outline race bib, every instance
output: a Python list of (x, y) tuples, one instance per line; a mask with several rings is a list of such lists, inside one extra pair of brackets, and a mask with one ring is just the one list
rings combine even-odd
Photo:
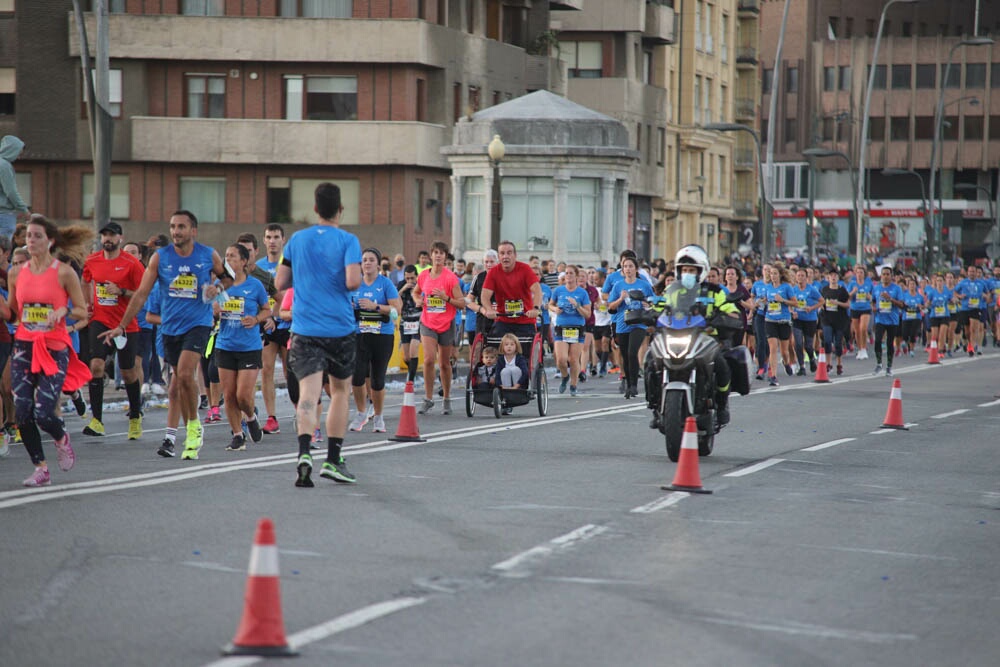
[(827, 303), (825, 307), (826, 311), (830, 312), (834, 312), (838, 310), (838, 306), (836, 304), (828, 303)]
[(183, 273), (176, 276), (173, 281), (169, 284), (168, 291), (168, 295), (173, 298), (198, 299), (197, 282), (197, 278), (194, 274), (188, 273)]
[(768, 311), (772, 313), (780, 313), (782, 309), (782, 303), (775, 301), (771, 302), (768, 302), (767, 307)]
[(404, 335), (415, 335), (419, 333), (419, 321), (403, 321), (403, 331)]
[(946, 317), (946, 306), (934, 306), (933, 312), (935, 317)]
[(232, 297), (223, 303), (221, 309), (221, 319), (225, 320), (236, 321), (240, 320), (244, 315), (245, 299), (242, 297)]
[(360, 319), (359, 325), (360, 333), (365, 334), (381, 334), (381, 320)]
[(880, 300), (878, 305), (880, 313), (888, 313), (892, 311), (893, 305), (891, 301)]
[(98, 306), (116, 306), (118, 303), (118, 295), (110, 293), (108, 288), (111, 283), (96, 283), (95, 288)]
[(975, 308), (979, 307), (980, 303), (980, 299), (977, 297), (970, 297), (969, 301), (969, 305), (971, 308)]
[(807, 302), (804, 298), (801, 298), (797, 299), (797, 306), (799, 309), (803, 309), (807, 308)]
[(522, 300), (505, 300), (504, 305), (505, 315), (509, 317), (517, 317), (523, 315), (524, 311), (524, 305)]
[(580, 330), (577, 328), (568, 328), (564, 327), (562, 330), (562, 341), (568, 343), (579, 343), (579, 338)]
[(607, 304), (602, 301), (597, 304), (597, 312), (603, 313), (607, 313), (608, 309)]
[(908, 309), (906, 312), (906, 319), (910, 320), (917, 319), (918, 317), (918, 311), (914, 309)]
[(856, 295), (856, 301), (868, 302), (870, 298), (869, 294), (865, 292), (858, 292)]
[(446, 313), (446, 307), (445, 300), (440, 297), (432, 296), (428, 296), (426, 302), (426, 312), (431, 313)]
[(38, 331), (42, 332), (52, 330), (48, 323), (48, 315), (53, 309), (52, 304), (29, 303), (22, 306), (20, 321), (25, 330), (30, 331)]

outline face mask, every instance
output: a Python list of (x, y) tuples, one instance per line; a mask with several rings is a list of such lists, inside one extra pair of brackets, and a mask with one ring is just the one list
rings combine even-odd
[(396, 263), (397, 267), (401, 268), (404, 266), (404, 262), (402, 261), (397, 261)]
[(685, 273), (681, 275), (681, 282), (682, 286), (686, 289), (691, 289), (695, 287), (697, 283), (697, 278), (696, 274)]
[(227, 272), (229, 276), (235, 279), (235, 270), (229, 263), (227, 259), (224, 263), (224, 267)]

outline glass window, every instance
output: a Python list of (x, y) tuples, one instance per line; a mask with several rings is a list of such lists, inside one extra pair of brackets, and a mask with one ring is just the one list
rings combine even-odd
[(462, 185), (463, 202), (464, 247), (469, 248), (484, 248), (487, 244), (486, 234), (489, 222), (489, 197), (486, 196), (485, 181), (482, 177), (466, 177)]
[(839, 24), (839, 17), (833, 16), (828, 17), (827, 36), (828, 40), (836, 40), (838, 32)]
[(937, 82), (936, 83), (937, 65), (933, 64), (918, 64), (916, 67), (916, 89), (932, 89), (936, 88)]
[(225, 118), (225, 75), (185, 75), (187, 109), (186, 116), (190, 118)]
[(908, 141), (909, 137), (909, 117), (890, 117), (890, 140), (897, 141)]
[[(875, 73), (873, 85), (873, 89), (886, 89), (886, 65), (879, 65), (875, 67)], [(871, 71), (871, 66), (869, 66), (867, 72), (870, 77)]]
[(412, 218), (415, 229), (418, 231), (423, 231), (423, 213), (424, 205), (425, 183), (424, 178), (417, 178), (414, 182), (413, 198), (412, 205)]
[(284, 77), (284, 91), (285, 107), (284, 118), (287, 120), (303, 120), (303, 104), (304, 78), (299, 75), (288, 75)]
[(666, 129), (661, 127), (657, 129), (658, 136), (657, 149), (657, 159), (656, 164), (659, 166), (664, 166), (665, 162), (666, 144)]
[(914, 128), (915, 140), (922, 141), (933, 141), (933, 116), (917, 116), (914, 120)]
[(825, 66), (823, 69), (823, 90), (828, 92), (836, 90), (836, 67), (832, 66)]
[(598, 240), (600, 201), (600, 184), (599, 179), (591, 178), (573, 178), (569, 180), (567, 215), (565, 229), (567, 233), (567, 247), (568, 251), (587, 252), (597, 251), (598, 246)]
[[(111, 218), (125, 220), (129, 218), (129, 176), (111, 174), (109, 187), (110, 193), (110, 205), (109, 212)], [(88, 219), (93, 217), (95, 202), (95, 182), (94, 175), (88, 173), (82, 175), (82, 206), (81, 217)]]
[(966, 80), (965, 85), (966, 89), (972, 88), (981, 89), (985, 87), (986, 75), (986, 63), (971, 63), (966, 65)]
[(892, 89), (910, 89), (911, 85), (911, 65), (893, 65), (891, 69), (892, 85)]
[(996, 89), (1000, 89), (1000, 62), (995, 62), (991, 64), (990, 73), (991, 88)]
[(851, 66), (839, 66), (839, 90), (844, 91), (849, 91), (851, 86), (851, 79), (852, 73)]
[[(989, 140), (1000, 140), (1000, 116), (996, 115), (991, 115), (989, 118)], [(27, 197), (24, 196), (24, 191), (21, 187), (19, 181), (18, 186), (23, 198), (27, 201)]]
[(505, 177), (502, 182), (504, 216), (501, 223), (501, 237), (513, 241), (517, 247), (526, 247), (529, 240), (534, 237), (536, 246), (541, 245), (537, 240), (543, 238), (547, 240), (551, 249), (553, 240), (554, 220), (554, 185), (551, 177)]
[(280, 15), (284, 17), (329, 18), (351, 18), (353, 14), (353, 0), (281, 0), (280, 9)]
[[(123, 88), (122, 69), (110, 69), (108, 72), (109, 77), (108, 81), (109, 89), (109, 112), (113, 118), (121, 118), (122, 114)], [(83, 100), (86, 105), (89, 98), (88, 89), (84, 80), (83, 89)], [(91, 77), (96, 76), (96, 71), (91, 69)]]
[(15, 114), (16, 106), (16, 81), (15, 68), (0, 68), (0, 116)]
[(786, 118), (784, 126), (784, 138), (785, 142), (793, 142), (797, 140), (797, 134), (798, 130), (797, 125), (797, 119), (793, 118)]
[(950, 141), (954, 141), (958, 139), (958, 134), (959, 118), (956, 116), (949, 116), (944, 119), (941, 130), (941, 137), (945, 140)]
[(786, 86), (785, 93), (793, 93), (798, 91), (798, 71), (797, 67), (790, 67), (786, 69)]
[(979, 140), (983, 139), (984, 131), (984, 120), (982, 116), (965, 116), (963, 120), (964, 132), (964, 138), (966, 141), (971, 140)]
[(822, 141), (830, 141), (834, 139), (835, 120), (832, 118), (824, 118), (822, 124)]
[(201, 223), (220, 223), (225, 222), (226, 179), (222, 177), (180, 177), (180, 208), (192, 211)]
[(181, 7), (181, 14), (186, 15), (209, 16), (223, 16), (225, 13), (225, 0), (182, 0)]
[[(32, 201), (31, 197), (32, 191), (32, 177), (31, 172), (23, 171), (19, 171), (15, 173), (15, 181), (18, 192), (27, 206), (32, 207)], [(998, 123), (998, 127), (1000, 127), (1000, 123)]]
[(870, 117), (869, 122), (869, 136), (871, 141), (876, 142), (881, 142), (885, 140), (886, 121), (884, 117)]
[[(946, 79), (944, 83), (944, 87), (953, 89), (957, 89), (961, 87), (961, 64), (952, 63), (950, 69), (948, 69)], [(945, 78), (944, 73), (941, 78)]]
[(285, 119), (290, 120), (317, 120), (332, 121), (357, 119), (357, 76), (329, 76), (305, 77), (298, 75), (284, 76), (285, 94)]
[[(287, 178), (268, 177), (268, 218), (274, 221), (313, 224), (319, 221), (314, 209), (314, 195), (316, 187), (322, 182), (332, 182), (341, 189), (341, 199), (344, 209), (340, 219), (342, 225), (358, 225), (359, 182), (354, 180)], [(215, 179), (222, 182), (223, 187), (225, 179)], [(224, 199), (224, 188), (221, 197)], [(200, 219), (202, 215), (196, 211)]]
[(773, 69), (763, 69), (762, 74), (762, 94), (767, 94), (771, 93), (773, 84)]
[(567, 63), (569, 78), (601, 78), (603, 67), (602, 43), (598, 41), (566, 41), (560, 43), (559, 57)]

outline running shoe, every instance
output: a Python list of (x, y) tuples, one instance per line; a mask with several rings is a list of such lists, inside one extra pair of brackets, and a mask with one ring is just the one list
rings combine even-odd
[(980, 350), (979, 346), (976, 346), (975, 349), (975, 353), (977, 356), (981, 356), (982, 355), (982, 351)]
[(312, 465), (312, 457), (306, 453), (299, 456), (297, 464), (297, 478), (295, 484), (296, 487), (312, 488), (314, 485), (311, 479)]
[(872, 375), (877, 375), (881, 373), (883, 369), (882, 365), (881, 364), (877, 364), (874, 369), (872, 373)]
[(598, 374), (598, 370), (596, 366), (592, 365), (590, 365), (589, 369), (591, 377), (593, 377), (597, 375)]
[(608, 369), (608, 372), (613, 374), (617, 373), (621, 373), (621, 369), (619, 366), (615, 365)]
[(369, 420), (365, 413), (359, 411), (355, 416), (351, 422), (349, 426), (349, 430), (353, 432), (358, 432), (362, 431), (363, 427), (367, 424)]
[(182, 451), (181, 458), (183, 460), (198, 460), (199, 456), (199, 450), (196, 448), (190, 448), (186, 446)]
[(158, 449), (157, 454), (163, 457), (175, 457), (175, 446), (173, 442), (165, 438)]
[(765, 378), (766, 372), (765, 367), (759, 367), (756, 374), (756, 379), (759, 380), (764, 380)]
[(434, 401), (426, 398), (422, 400), (422, 404), (418, 411), (418, 414), (428, 414), (434, 406)]
[(769, 386), (775, 387), (779, 386), (779, 383), (776, 376), (769, 376)]
[(623, 375), (620, 379), (618, 391), (620, 392), (618, 393), (626, 393), (627, 390), (626, 381)]
[(222, 421), (220, 410), (218, 406), (210, 407), (204, 421), (208, 424), (214, 423), (218, 423)]
[(839, 376), (843, 375), (844, 370), (842, 365), (838, 364), (837, 366), (836, 373)]
[[(367, 419), (371, 419), (374, 415), (375, 411), (373, 403), (369, 400), (367, 410), (365, 415)], [(453, 377), (457, 377), (454, 374)]]
[(605, 368), (601, 367), (598, 373), (599, 377), (604, 378), (602, 377), (606, 377), (607, 372)]
[(442, 411), (442, 415), (448, 415), (452, 414), (451, 398), (444, 398), (443, 402)]
[(561, 378), (559, 389), (559, 394), (565, 393), (569, 382), (569, 376), (565, 376)]
[[(247, 431), (249, 434), (252, 442), (257, 443), (261, 441), (263, 437), (263, 432), (260, 426), (259, 418), (256, 418), (251, 421), (247, 422)], [(256, 416), (256, 409), (255, 411), (255, 418)]]
[(501, 413), (503, 415), (511, 415), (512, 413), (512, 408), (510, 407), (503, 407)]
[(794, 373), (792, 366), (788, 364), (784, 364), (784, 369), (786, 373), (787, 376), (792, 376)]
[(264, 434), (275, 434), (280, 433), (280, 429), (278, 421), (274, 415), (269, 416), (262, 430)]
[(68, 430), (61, 439), (55, 441), (55, 445), (57, 453), (58, 464), (61, 471), (68, 471), (74, 467), (76, 459), (75, 453), (71, 445)]
[(587, 376), (585, 372), (581, 371), (578, 375), (578, 378), (580, 382), (586, 382), (587, 380)]
[(817, 369), (817, 360), (815, 356), (810, 359), (810, 371), (811, 373), (815, 373)]
[(373, 432), (378, 433), (386, 433), (386, 428), (383, 415), (374, 415), (372, 419)]
[(891, 366), (889, 367), (887, 367), (885, 371), (885, 375), (889, 377), (893, 376), (892, 370)]
[(952, 350), (948, 350), (946, 353), (947, 358), (953, 358), (953, 354)]
[(167, 393), (166, 389), (164, 385), (159, 383), (154, 383), (151, 385), (152, 393), (157, 396), (163, 396)]
[(23, 481), (23, 486), (28, 487), (35, 487), (48, 486), (50, 483), (50, 475), (47, 467), (35, 467), (33, 474), (28, 478)]
[(208, 409), (209, 403), (207, 395), (200, 395), (199, 409), (203, 410)]
[(186, 429), (185, 450), (193, 450), (196, 452), (203, 446), (203, 429), (201, 424), (196, 420), (192, 420), (187, 423)]
[(102, 422), (93, 417), (89, 424), (82, 431), (84, 435), (93, 436), (105, 436), (105, 428), (102, 423)]
[(861, 348), (858, 353), (858, 355), (857, 359), (861, 360), (865, 360), (869, 359), (869, 354), (867, 350), (867, 348)]
[(806, 376), (806, 372), (804, 366), (800, 366), (797, 372), (796, 371), (796, 376)]
[(571, 386), (570, 389), (570, 395), (575, 398), (578, 394), (578, 390), (576, 386)]
[(226, 447), (226, 451), (246, 451), (246, 441), (242, 434), (234, 435), (230, 444)]
[(356, 483), (356, 477), (347, 469), (344, 458), (342, 456), (337, 463), (332, 463), (328, 461), (324, 462), (319, 476), (342, 483)]
[(312, 440), (312, 444), (319, 444), (322, 439), (322, 434), (320, 428), (316, 428), (313, 435)]
[(915, 356), (915, 353), (913, 349), (910, 349), (909, 354), (909, 355), (911, 358)]
[(78, 414), (82, 419), (86, 412), (86, 404), (83, 399), (81, 391), (78, 388), (71, 396), (72, 402)]
[(128, 440), (137, 440), (143, 435), (142, 420), (142, 415), (134, 418), (129, 418), (128, 435)]

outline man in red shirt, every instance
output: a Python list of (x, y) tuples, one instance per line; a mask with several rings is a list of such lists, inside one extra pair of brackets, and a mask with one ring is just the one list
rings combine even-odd
[(490, 345), (497, 345), (504, 334), (513, 333), (522, 341), (531, 340), (535, 332), (535, 322), (541, 311), (543, 299), (541, 288), (536, 274), (527, 263), (517, 261), (516, 249), (512, 241), (501, 241), (498, 247), (499, 263), (488, 272), (481, 291), (482, 314), (490, 319), (496, 320), (487, 338)]
[(109, 222), (100, 230), (102, 249), (86, 258), (83, 271), (84, 292), (91, 317), (88, 328), (91, 354), (90, 367), (93, 378), (89, 384), (90, 401), (93, 418), (82, 433), (93, 436), (104, 436), (105, 430), (102, 422), (105, 361), (107, 356), (117, 352), (117, 367), (122, 375), (129, 403), (129, 440), (135, 440), (142, 436), (141, 389), (135, 363), (138, 346), (139, 326), (134, 317), (127, 325), (124, 336), (117, 338), (113, 344), (107, 344), (99, 337), (103, 333), (119, 326), (131, 297), (139, 286), (144, 272), (144, 266), (130, 254), (121, 252), (123, 228), (117, 223)]

